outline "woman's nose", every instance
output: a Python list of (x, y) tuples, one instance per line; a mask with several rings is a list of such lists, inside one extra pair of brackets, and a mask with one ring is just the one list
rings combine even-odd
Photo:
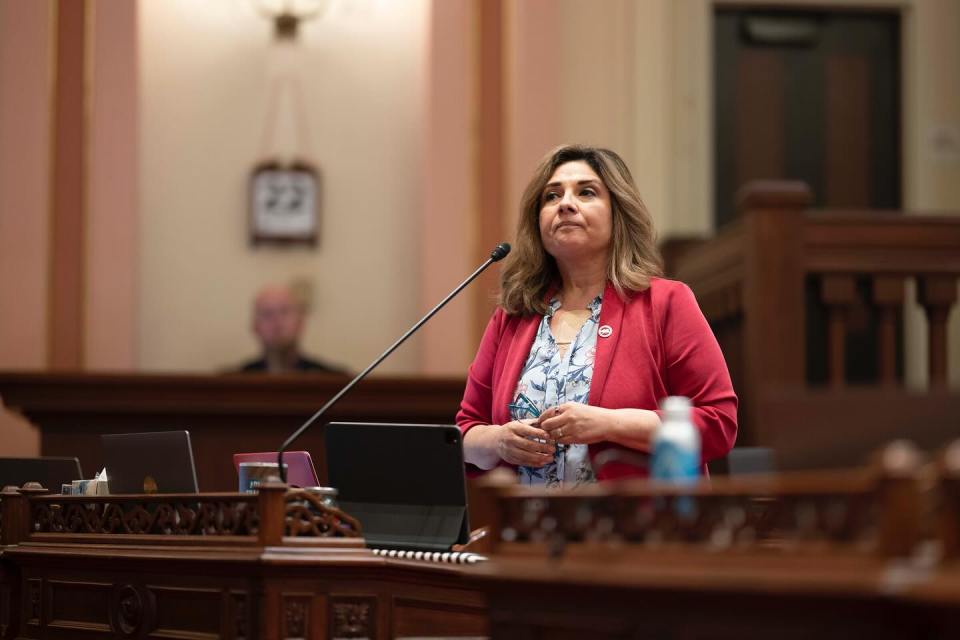
[(575, 199), (574, 199), (572, 191), (565, 191), (562, 196), (559, 202), (559, 207), (561, 211), (567, 211), (571, 212), (576, 211)]

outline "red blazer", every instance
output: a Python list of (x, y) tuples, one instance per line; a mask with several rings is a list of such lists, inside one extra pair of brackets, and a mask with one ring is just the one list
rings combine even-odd
[[(609, 282), (603, 295), (599, 326), (609, 325), (611, 331), (607, 338), (598, 334), (593, 375), (588, 404), (608, 408), (635, 408), (657, 410), (660, 399), (672, 395), (688, 396), (693, 404), (693, 420), (700, 432), (703, 462), (725, 456), (734, 444), (737, 431), (737, 401), (722, 352), (690, 289), (682, 282), (653, 278), (647, 290), (630, 294), (627, 300), (621, 299)], [(510, 316), (498, 307), (488, 324), (474, 361), (469, 369), (465, 392), (456, 420), (463, 433), (478, 424), (505, 424), (511, 420), (507, 406), (512, 401), (522, 368), (528, 356), (542, 315)], [(633, 466), (612, 462), (598, 469), (598, 480), (642, 474)], [(592, 461), (601, 450), (620, 447), (608, 441), (589, 446)]]

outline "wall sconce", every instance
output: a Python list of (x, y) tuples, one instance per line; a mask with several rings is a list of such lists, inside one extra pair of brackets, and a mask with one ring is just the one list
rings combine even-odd
[(330, 0), (254, 0), (257, 10), (262, 16), (271, 20), (274, 25), (274, 39), (279, 42), (294, 42), (297, 37), (300, 23), (320, 16), (327, 9)]

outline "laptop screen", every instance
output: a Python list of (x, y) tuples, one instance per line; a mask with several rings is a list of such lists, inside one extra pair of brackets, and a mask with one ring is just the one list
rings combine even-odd
[(439, 551), (448, 550), (455, 543), (466, 543), (469, 534), (461, 432), (455, 425), (419, 425), (380, 423), (329, 423), (325, 430), (326, 457), (330, 485), (337, 489), (340, 507), (361, 522), (367, 544), (372, 547)]
[(29, 482), (38, 482), (45, 488), (54, 493), (59, 493), (63, 485), (83, 478), (79, 460), (75, 457), (38, 457), (34, 458), (0, 458), (0, 487), (11, 485), (20, 487)]
[(111, 494), (177, 493), (198, 493), (198, 486), (189, 433), (185, 431), (166, 431), (141, 433), (107, 434), (101, 436), (107, 470), (108, 484)]

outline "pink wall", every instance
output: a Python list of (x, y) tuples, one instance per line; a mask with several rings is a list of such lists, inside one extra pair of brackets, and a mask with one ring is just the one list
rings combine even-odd
[(575, 141), (560, 139), (562, 100), (583, 98), (562, 95), (561, 86), (577, 85), (575, 80), (561, 78), (560, 57), (557, 53), (558, 41), (561, 37), (560, 22), (556, 3), (551, 0), (526, 0), (512, 5), (510, 39), (512, 65), (508, 73), (508, 100), (507, 131), (509, 166), (510, 170), (507, 177), (508, 229), (513, 232), (520, 196), (539, 159), (549, 150), (563, 143)]
[[(426, 124), (425, 129), (424, 205), (421, 221), (420, 307), (425, 310), (431, 308), (473, 269), (474, 245), (472, 241), (476, 203), (472, 130), (474, 83), (471, 50), (473, 1), (469, 0), (446, 0), (431, 4), (427, 66)], [(418, 338), (421, 342), (421, 373), (462, 375), (473, 356), (474, 345), (465, 339), (471, 325), (472, 309), (470, 292), (465, 291), (426, 326)]]
[(50, 36), (51, 8), (49, 3), (30, 0), (7, 0), (0, 5), (0, 112), (0, 265), (0, 368), (42, 368), (46, 360), (46, 301), (47, 297), (49, 153), (51, 47)]
[[(0, 3), (0, 99), (0, 258), (0, 368), (39, 369), (45, 367), (47, 354), (48, 211), (50, 124), (51, 28), (52, 8), (50, 3), (36, 0), (6, 0)], [(35, 455), (39, 453), (39, 435), (24, 419), (0, 409), (0, 455)]]
[[(135, 366), (138, 173), (136, 3), (125, 0), (103, 0), (85, 6), (93, 12), (86, 18), (81, 3), (71, 4), (66, 13), (57, 3), (41, 0), (4, 0), (0, 5), (0, 187), (0, 370), (44, 369), (51, 365), (99, 369), (130, 369)], [(37, 431), (18, 416), (0, 410), (0, 455), (37, 455), (40, 447)], [(59, 76), (55, 70), (57, 50), (65, 57)], [(61, 195), (56, 206), (51, 200), (51, 192)], [(54, 172), (54, 153), (61, 154)], [(60, 134), (56, 141), (51, 133), (55, 128)], [(51, 249), (55, 237), (59, 250)]]
[(94, 6), (92, 21), (92, 89), (87, 151), (86, 296), (84, 311), (84, 368), (124, 370), (136, 368), (138, 223), (139, 187), (138, 136), (137, 3), (126, 0), (99, 0)]

